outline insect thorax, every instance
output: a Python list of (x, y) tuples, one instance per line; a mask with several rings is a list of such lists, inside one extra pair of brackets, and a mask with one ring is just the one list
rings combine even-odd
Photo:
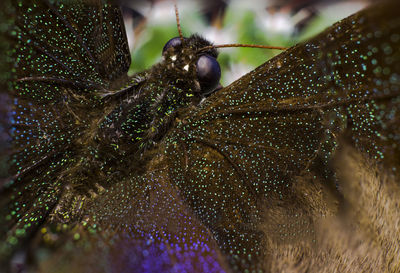
[[(144, 73), (145, 77), (141, 81), (139, 85), (135, 86), (134, 91), (127, 95), (122, 101), (112, 102), (114, 106), (111, 112), (105, 116), (104, 120), (99, 124), (99, 132), (97, 137), (103, 146), (109, 146), (120, 154), (133, 153), (141, 153), (153, 147), (160, 142), (173, 126), (176, 118), (184, 113), (190, 107), (196, 106), (200, 102), (203, 97), (201, 87), (196, 75), (196, 62), (199, 57), (198, 49), (211, 44), (209, 42), (196, 35), (186, 39), (182, 45), (175, 47), (168, 48), (163, 54), (163, 60)], [(215, 50), (210, 50), (212, 54), (216, 56)]]
[[(104, 115), (93, 123), (84, 138), (78, 146), (79, 156), (75, 161), (75, 165), (67, 169), (64, 177), (71, 177), (66, 184), (70, 185), (70, 193), (77, 191), (81, 194), (72, 196), (64, 195), (60, 204), (64, 204), (68, 207), (71, 202), (84, 196), (97, 196), (102, 190), (128, 176), (136, 176), (146, 172), (148, 164), (158, 152), (163, 140), (171, 131), (178, 120), (185, 119), (192, 108), (197, 106), (203, 98), (200, 85), (196, 77), (196, 68), (195, 63), (198, 57), (196, 53), (199, 47), (208, 45), (203, 43), (197, 46), (190, 44), (183, 48), (170, 48), (163, 55), (163, 60), (148, 70), (134, 76), (129, 80), (132, 84), (124, 89), (126, 91), (104, 98), (99, 110)], [(64, 205), (57, 210), (62, 212)]]

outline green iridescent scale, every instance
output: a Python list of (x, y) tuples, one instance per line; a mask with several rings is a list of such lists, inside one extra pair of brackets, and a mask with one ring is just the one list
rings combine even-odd
[[(333, 203), (341, 201), (340, 182), (333, 161), (340, 143), (348, 143), (366, 158), (386, 170), (397, 179), (400, 162), (400, 29), (399, 4), (393, 1), (373, 7), (341, 21), (307, 42), (292, 47), (225, 88), (202, 100), (197, 94), (196, 69), (191, 65), (186, 72), (171, 66), (170, 61), (180, 54), (170, 48), (161, 63), (146, 71), (130, 78), (126, 74), (131, 62), (119, 8), (104, 1), (20, 1), (13, 4), (16, 13), (15, 22), (9, 25), (8, 36), (11, 42), (12, 85), (7, 94), (12, 108), (9, 176), (1, 194), (0, 242), (1, 263), (10, 268), (18, 253), (29, 254), (39, 271), (110, 272), (269, 272), (276, 244), (315, 242), (316, 220), (337, 210), (324, 208), (330, 201), (306, 204), (304, 195), (311, 193), (315, 199), (325, 186), (337, 198)], [(183, 61), (192, 59), (197, 49), (203, 47), (205, 42), (196, 36), (181, 47)], [(306, 180), (305, 190), (300, 193), (295, 189)]]
[[(377, 9), (368, 13), (357, 15), (338, 23), (309, 42), (294, 47), (276, 57), (210, 98), (191, 115), (186, 122), (179, 125), (173, 135), (167, 154), (174, 154), (171, 176), (203, 220), (222, 238), (221, 245), (239, 261), (249, 254), (256, 259), (254, 242), (257, 230), (253, 230), (257, 217), (257, 199), (263, 196), (270, 198), (278, 197), (290, 203), (293, 199), (289, 188), (295, 177), (305, 172), (310, 172), (315, 176), (324, 176), (336, 147), (339, 138), (349, 134), (356, 147), (378, 161), (384, 161), (396, 174), (400, 162), (399, 127), (400, 58), (398, 33), (399, 23), (397, 11), (387, 12), (387, 17), (394, 20), (382, 20), (382, 10)], [(325, 163), (324, 168), (314, 168), (318, 157)], [(220, 232), (219, 227), (226, 229)]]
[[(76, 1), (71, 5), (41, 1), (28, 2), (20, 1), (13, 3), (17, 18), (14, 24), (9, 26), (7, 34), (14, 47), (9, 53), (15, 61), (12, 68), (14, 81), (10, 94), (14, 107), (11, 118), (12, 126), (11, 134), (13, 154), (11, 158), (10, 181), (3, 189), (3, 213), (7, 224), (3, 225), (8, 247), (4, 246), (6, 253), (9, 246), (18, 245), (45, 222), (50, 212), (54, 211), (67, 185), (66, 180), (75, 181), (78, 188), (81, 178), (65, 177), (66, 170), (76, 162), (81, 161), (85, 165), (85, 153), (80, 156), (76, 148), (83, 145), (82, 141), (92, 122), (102, 117), (102, 102), (96, 98), (94, 91), (122, 88), (127, 82), (126, 72), (130, 64), (130, 58), (118, 7), (104, 4), (98, 6)], [(78, 169), (76, 174), (89, 175)]]

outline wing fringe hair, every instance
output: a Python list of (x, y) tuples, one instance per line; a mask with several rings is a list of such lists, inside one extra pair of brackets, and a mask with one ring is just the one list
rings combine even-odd
[[(303, 192), (303, 204), (308, 204), (301, 209), (308, 211), (314, 226), (315, 233), (310, 236), (308, 241), (303, 239), (296, 242), (284, 242), (271, 239), (267, 242), (270, 249), (268, 257), (265, 261), (265, 266), (271, 272), (379, 272), (400, 272), (400, 202), (400, 192), (399, 181), (393, 176), (357, 151), (349, 145), (342, 145), (335, 155), (336, 166), (343, 195), (343, 207), (339, 208), (338, 213), (334, 213), (335, 202), (329, 203), (322, 198), (322, 184), (311, 187), (306, 178), (299, 178), (295, 191)], [(267, 211), (268, 217), (275, 212)], [(264, 224), (264, 229), (268, 230), (269, 226)]]

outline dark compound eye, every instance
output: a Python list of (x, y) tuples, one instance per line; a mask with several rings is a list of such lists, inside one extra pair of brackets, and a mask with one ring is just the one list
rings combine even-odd
[(218, 86), (221, 75), (221, 70), (219, 64), (215, 58), (209, 55), (203, 55), (198, 58), (196, 65), (197, 75), (201, 88), (203, 94), (207, 94), (211, 92)]
[(175, 47), (179, 45), (181, 45), (182, 42), (181, 41), (180, 37), (176, 37), (171, 39), (164, 45), (163, 49), (162, 53), (163, 53), (168, 49), (171, 47)]

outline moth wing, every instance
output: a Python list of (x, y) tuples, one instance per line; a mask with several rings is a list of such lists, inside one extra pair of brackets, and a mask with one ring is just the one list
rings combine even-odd
[(90, 113), (96, 106), (95, 96), (103, 90), (108, 90), (122, 87), (127, 81), (126, 73), (130, 64), (130, 56), (120, 11), (118, 7), (101, 1), (83, 1), (61, 2), (36, 1), (32, 3), (18, 1), (15, 8), (18, 15), (13, 29), (9, 31), (14, 42), (12, 56), (15, 61), (13, 91), (9, 94), (14, 103), (13, 124), (15, 129), (12, 133), (15, 140), (14, 145), (17, 150), (21, 151), (15, 160), (19, 162), (17, 172), (22, 172), (27, 168), (31, 168), (40, 161), (62, 150), (82, 134), (94, 114)]
[[(7, 97), (13, 102), (13, 113), (8, 122), (12, 125), (11, 161), (15, 170), (11, 170), (12, 181), (2, 188), (1, 237), (5, 239), (1, 246), (2, 262), (6, 263), (12, 253), (26, 241), (41, 237), (46, 244), (54, 247), (49, 257), (38, 261), (41, 271), (60, 269), (77, 272), (108, 272), (115, 270), (122, 272), (130, 270), (148, 272), (149, 268), (158, 273), (173, 268), (190, 272), (218, 272), (227, 270), (226, 262), (207, 228), (200, 223), (183, 202), (164, 168), (154, 169), (150, 168), (144, 176), (125, 177), (106, 190), (99, 186), (96, 192), (77, 194), (64, 198), (68, 204), (60, 204), (61, 197), (69, 194), (64, 188), (62, 171), (65, 165), (77, 159), (74, 149), (69, 149), (83, 134), (88, 133), (91, 122), (104, 113), (95, 113), (99, 95), (116, 93), (130, 83), (126, 73), (130, 64), (130, 56), (120, 11), (118, 7), (106, 1), (41, 1), (29, 2), (19, 1), (11, 5), (18, 16), (9, 32), (12, 36), (10, 44), (14, 47), (12, 60), (16, 60), (13, 85)], [(67, 224), (70, 216), (78, 216), (82, 221), (73, 228)], [(87, 194), (91, 194), (95, 202), (87, 202)], [(72, 249), (70, 242), (77, 240)], [(71, 210), (64, 214), (63, 208)], [(40, 253), (41, 247), (35, 246)]]
[(172, 179), (166, 167), (166, 155), (160, 154), (153, 159), (145, 174), (127, 177), (100, 191), (97, 197), (93, 197), (90, 202), (85, 202), (85, 196), (76, 196), (76, 202), (71, 209), (78, 211), (83, 217), (82, 221), (72, 229), (67, 229), (64, 233), (54, 230), (51, 223), (43, 226), (45, 233), (40, 235), (51, 245), (52, 237), (54, 240), (53, 251), (44, 259), (39, 260), (39, 265), (44, 271), (57, 272), (186, 272), (229, 272), (228, 265), (209, 229), (203, 225), (181, 197), (178, 188), (172, 183)]
[(5, 128), (4, 153), (0, 156), (9, 162), (8, 171), (1, 186), (2, 195), (1, 202), (1, 237), (6, 236), (8, 245), (5, 249), (18, 245), (41, 225), (55, 206), (63, 192), (62, 171), (71, 161), (76, 160), (72, 147), (84, 134), (90, 134), (91, 122), (103, 114), (96, 110), (100, 102), (97, 96), (122, 89), (128, 82), (127, 72), (130, 64), (130, 55), (121, 14), (119, 7), (109, 1), (55, 1), (39, 0), (37, 1), (5, 1), (2, 13), (1, 45), (7, 53), (1, 65), (4, 103), (6, 107), (0, 118)]
[[(170, 159), (169, 169), (174, 182), (202, 221), (214, 234), (223, 250), (230, 258), (231, 262), (243, 270), (256, 267), (263, 254), (263, 245), (270, 236), (259, 231), (258, 220), (263, 207), (287, 208), (289, 222), (277, 223), (281, 228), (301, 220), (295, 211), (291, 214), (290, 209), (298, 196), (293, 195), (292, 184), (299, 175), (309, 175), (315, 179), (332, 179), (334, 175), (330, 167), (330, 160), (340, 137), (349, 136), (356, 147), (370, 157), (391, 166), (399, 168), (399, 155), (400, 90), (399, 80), (400, 62), (398, 33), (400, 29), (400, 20), (397, 12), (399, 4), (393, 2), (376, 6), (343, 20), (309, 41), (298, 45), (284, 52), (212, 96), (199, 107), (180, 120), (176, 128), (167, 139), (167, 153)], [(278, 233), (283, 238), (299, 231), (294, 228), (293, 233)], [(312, 228), (304, 224), (303, 228), (312, 234)]]

